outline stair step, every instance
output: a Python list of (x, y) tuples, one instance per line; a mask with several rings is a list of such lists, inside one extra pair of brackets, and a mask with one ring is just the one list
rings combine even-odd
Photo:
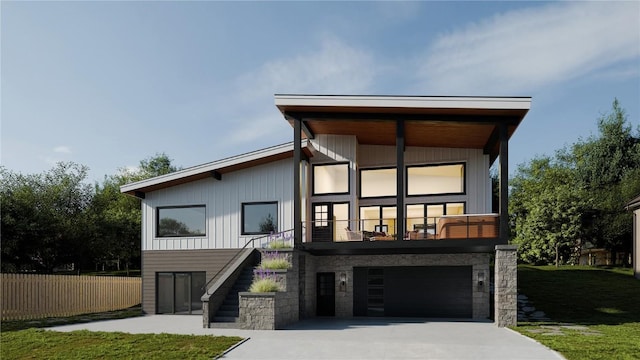
[(239, 311), (236, 307), (236, 309), (230, 310), (218, 310), (216, 314), (216, 317), (238, 317), (239, 315)]
[(238, 322), (239, 318), (234, 316), (216, 316), (213, 318), (213, 322), (216, 323), (223, 323)]
[(228, 329), (239, 329), (240, 327), (240, 323), (236, 322), (212, 322), (209, 324), (209, 328)]
[(222, 304), (218, 310), (218, 313), (222, 311), (238, 311), (238, 306), (236, 305), (227, 305), (223, 304), (223, 306)]

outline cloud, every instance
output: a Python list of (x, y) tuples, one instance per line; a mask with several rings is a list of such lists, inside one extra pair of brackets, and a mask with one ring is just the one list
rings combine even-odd
[(375, 74), (375, 64), (371, 55), (367, 52), (351, 46), (333, 37), (327, 36), (320, 41), (319, 49), (305, 53), (270, 61), (262, 65), (257, 71), (246, 74), (240, 77), (237, 82), (242, 95), (249, 98), (261, 97), (265, 94), (284, 93), (329, 93), (348, 94), (361, 93), (368, 90), (372, 86)]
[[(261, 138), (281, 138), (285, 141), (291, 141), (291, 132), (282, 137), (283, 129), (290, 127), (275, 109), (273, 95), (277, 93), (332, 94), (357, 94), (371, 92), (377, 69), (372, 55), (368, 52), (349, 45), (342, 41), (330, 36), (321, 39), (315, 50), (271, 60), (265, 63), (256, 70), (239, 76), (235, 81), (234, 90), (224, 106), (234, 112), (243, 114), (243, 118), (239, 125), (234, 125), (222, 143), (225, 147), (249, 143)], [(281, 126), (275, 125), (279, 119)]]
[(493, 93), (497, 90), (503, 92), (531, 92), (544, 86), (591, 74), (596, 70), (607, 68), (636, 59), (640, 56), (639, 3), (567, 2), (503, 13), (481, 22), (472, 24), (447, 34), (440, 35), (422, 58), (418, 71), (421, 81), (420, 88), (434, 93), (455, 92)]
[(65, 154), (71, 154), (72, 151), (71, 151), (70, 147), (61, 145), (62, 146), (57, 146), (52, 150), (56, 153)]

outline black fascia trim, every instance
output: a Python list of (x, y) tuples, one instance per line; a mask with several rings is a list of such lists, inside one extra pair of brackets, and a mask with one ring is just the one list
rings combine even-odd
[[(406, 183), (406, 191), (405, 196), (409, 198), (416, 197), (425, 197), (442, 196), (463, 195), (467, 195), (466, 189), (467, 187), (467, 162), (457, 162), (435, 163), (419, 165), (409, 165), (405, 167)], [(447, 193), (425, 194), (416, 194), (410, 195), (408, 187), (409, 177), (409, 173), (408, 175), (409, 168), (423, 167), (446, 166), (449, 165), (463, 165), (463, 192)]]
[(374, 196), (367, 196), (369, 197), (362, 196), (362, 172), (365, 171), (373, 170), (396, 169), (397, 172), (397, 166), (382, 166), (380, 167), (374, 167), (362, 168), (357, 171), (359, 171), (358, 184), (358, 192), (359, 198), (364, 199), (379, 199), (396, 198), (398, 194), (394, 195)]
[[(323, 163), (311, 164), (312, 167), (311, 172), (312, 181), (311, 185), (312, 191), (312, 196), (318, 196), (341, 195), (350, 195), (350, 187), (351, 173), (349, 165), (350, 165), (350, 162), (336, 162), (334, 163)], [(327, 193), (315, 193), (315, 173), (314, 171), (316, 166), (324, 166), (343, 165), (347, 164), (347, 176), (348, 174), (347, 192)]]
[[(207, 226), (208, 228), (207, 219), (207, 215), (206, 204), (197, 204), (195, 205), (186, 205), (166, 206), (162, 206), (156, 207), (156, 217), (154, 220), (155, 231), (154, 232), (154, 239), (180, 238), (198, 237), (201, 238), (207, 236)], [(169, 209), (192, 208), (196, 208), (201, 207), (205, 209), (205, 234), (190, 234), (186, 235), (166, 236), (161, 236), (158, 234), (159, 228), (158, 223), (159, 225), (160, 216), (159, 212), (163, 209)]]
[[(257, 202), (247, 202), (241, 203), (241, 235), (266, 235), (270, 233), (262, 232), (245, 232), (244, 229), (245, 205), (251, 205), (272, 204), (276, 204), (277, 209), (276, 216), (278, 215), (279, 211), (279, 201), (259, 201)], [(278, 228), (281, 228), (279, 223), (280, 219), (276, 219), (276, 233)]]

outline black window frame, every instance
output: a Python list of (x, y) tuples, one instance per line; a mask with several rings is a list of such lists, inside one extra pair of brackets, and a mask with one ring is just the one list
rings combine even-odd
[[(272, 233), (278, 233), (279, 223), (278, 215), (279, 211), (279, 205), (278, 201), (261, 201), (259, 202), (247, 202), (241, 203), (241, 235), (266, 235)], [(249, 232), (245, 231), (245, 206), (248, 205), (268, 205), (266, 204), (276, 205), (275, 217), (275, 229), (271, 232)]]
[[(197, 237), (199, 238), (207, 236), (207, 213), (205, 204), (198, 204), (196, 205), (189, 205), (167, 206), (160, 206), (156, 208), (155, 229), (155, 238), (159, 239), (174, 238), (186, 238)], [(183, 209), (186, 208), (204, 208), (204, 233), (200, 234), (195, 234), (173, 235), (169, 236), (165, 235), (160, 235), (160, 211), (167, 209)]]
[[(311, 182), (312, 196), (321, 196), (342, 195), (350, 195), (350, 183), (351, 178), (350, 163), (348, 162), (335, 162), (333, 163), (325, 163), (311, 164), (311, 174), (312, 180)], [(315, 186), (315, 168), (323, 166), (337, 166), (340, 165), (347, 165), (347, 192), (321, 193), (316, 193)]]
[[(444, 196), (459, 195), (466, 195), (467, 183), (467, 166), (466, 162), (450, 162), (446, 163), (435, 163), (416, 165), (409, 165), (405, 167), (405, 196), (409, 198), (422, 197)], [(412, 168), (437, 167), (438, 166), (450, 166), (452, 165), (462, 165), (463, 175), (462, 183), (463, 187), (462, 192), (435, 193), (433, 194), (409, 194), (409, 169)]]
[[(396, 195), (371, 196), (362, 196), (362, 172), (367, 171), (384, 170), (388, 169), (392, 169), (399, 170), (394, 166), (385, 166), (383, 167), (376, 167), (359, 169), (358, 188), (359, 198), (364, 199), (376, 199), (397, 198), (397, 186), (393, 188), (396, 192)], [(396, 175), (397, 177), (397, 172)]]

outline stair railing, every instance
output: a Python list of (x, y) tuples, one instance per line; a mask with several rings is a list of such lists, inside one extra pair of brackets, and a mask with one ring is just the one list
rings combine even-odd
[(243, 247), (239, 249), (229, 261), (222, 267), (220, 269), (202, 288), (201, 286), (201, 291), (204, 290), (205, 295), (212, 295), (208, 293), (209, 286), (216, 277), (232, 263), (238, 258), (238, 257), (249, 245), (254, 243), (254, 241), (267, 238), (269, 242), (280, 239), (284, 239), (285, 243), (288, 240), (293, 240), (293, 236), (288, 236), (286, 235), (294, 231), (294, 229), (290, 229), (281, 232), (268, 234), (254, 237), (247, 241)]

